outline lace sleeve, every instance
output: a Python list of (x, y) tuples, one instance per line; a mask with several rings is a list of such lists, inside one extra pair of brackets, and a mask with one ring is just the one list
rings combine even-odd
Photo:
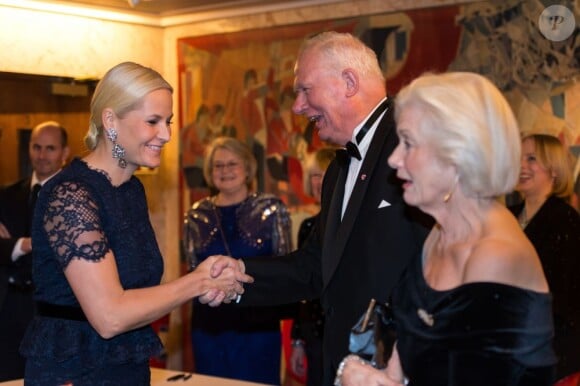
[(95, 261), (101, 260), (109, 249), (108, 243), (102, 227), (98, 206), (93, 197), (84, 185), (74, 182), (66, 182), (55, 187), (50, 197), (47, 210), (44, 219), (44, 227), (50, 247), (54, 253), (63, 270), (73, 258)]

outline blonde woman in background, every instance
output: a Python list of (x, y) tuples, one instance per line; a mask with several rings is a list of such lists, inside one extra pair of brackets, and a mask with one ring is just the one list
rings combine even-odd
[(32, 226), (34, 295), (38, 313), (29, 326), (21, 346), (21, 352), (26, 357), (25, 384), (35, 386), (74, 384), (79, 385), (150, 385), (149, 359), (162, 349), (160, 340), (149, 324), (194, 297), (221, 298), (228, 302), (244, 291), (240, 282), (250, 282), (251, 278), (233, 269), (214, 280), (209, 275), (210, 262), (198, 266), (196, 270), (171, 282), (160, 284), (163, 273), (163, 261), (149, 218), (144, 188), (134, 173), (139, 166), (155, 168), (160, 165), (162, 149), (171, 137), (171, 121), (173, 117), (172, 88), (155, 70), (127, 61), (110, 69), (96, 87), (91, 103), (90, 127), (85, 140), (89, 153), (82, 159), (76, 158), (65, 168), (44, 185), (39, 195)]
[(578, 277), (580, 270), (580, 215), (568, 202), (573, 193), (573, 173), (574, 161), (572, 156), (556, 137), (543, 134), (532, 134), (523, 138), (521, 164), (519, 179), (516, 189), (523, 197), (523, 203), (509, 208), (517, 218), (524, 232), (534, 246), (539, 256), (553, 296), (554, 325), (555, 329), (554, 348), (558, 358), (557, 371), (557, 379), (562, 378), (580, 370), (580, 302), (576, 299), (580, 289)]

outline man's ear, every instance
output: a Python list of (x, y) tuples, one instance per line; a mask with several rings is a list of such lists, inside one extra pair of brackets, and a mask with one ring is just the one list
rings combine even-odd
[(357, 93), (359, 88), (359, 81), (358, 74), (352, 69), (348, 68), (342, 71), (342, 77), (345, 82), (346, 86), (346, 96), (351, 97)]

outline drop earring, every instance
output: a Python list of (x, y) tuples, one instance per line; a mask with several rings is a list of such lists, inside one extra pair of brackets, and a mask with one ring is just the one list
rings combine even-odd
[(448, 203), (453, 195), (455, 189), (458, 181), (459, 176), (457, 174), (456, 176), (452, 186), (449, 192), (443, 197), (443, 201), (444, 203)]
[(116, 142), (118, 136), (117, 132), (115, 128), (110, 128), (106, 130), (106, 135), (109, 140), (113, 143), (112, 156), (114, 159), (118, 159), (118, 166), (122, 168), (126, 168), (127, 164), (126, 160), (124, 159), (125, 153), (125, 149), (120, 145)]

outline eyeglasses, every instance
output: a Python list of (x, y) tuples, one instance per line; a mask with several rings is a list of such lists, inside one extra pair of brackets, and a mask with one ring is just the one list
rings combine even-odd
[(213, 164), (213, 170), (216, 171), (220, 171), (236, 169), (241, 165), (240, 162), (230, 161), (231, 162), (223, 163), (217, 163)]

